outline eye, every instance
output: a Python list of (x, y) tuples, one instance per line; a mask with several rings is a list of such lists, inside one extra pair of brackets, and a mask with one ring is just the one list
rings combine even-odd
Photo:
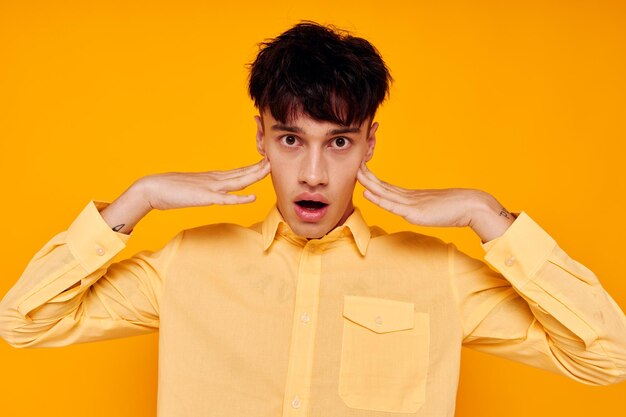
[(289, 147), (291, 147), (295, 146), (297, 142), (297, 138), (295, 136), (291, 135), (287, 135), (280, 138), (281, 143)]
[(333, 139), (330, 143), (331, 147), (337, 149), (344, 149), (350, 146), (351, 143), (349, 139), (344, 137), (338, 137)]
[(291, 135), (287, 135), (280, 138), (280, 142), (284, 145), (290, 147), (296, 146), (298, 142), (298, 140), (295, 136)]

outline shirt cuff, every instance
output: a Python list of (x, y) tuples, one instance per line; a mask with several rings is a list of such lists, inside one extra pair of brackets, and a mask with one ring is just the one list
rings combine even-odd
[(521, 212), (517, 218), (501, 236), (482, 245), (486, 252), (484, 259), (506, 277), (514, 286), (521, 288), (533, 279), (539, 268), (546, 262), (556, 245), (555, 240), (525, 213)]
[(99, 212), (110, 204), (109, 202), (93, 200), (89, 202), (78, 216), (72, 223), (68, 229), (68, 234), (67, 238), (68, 246), (71, 252), (83, 268), (90, 274), (105, 264), (110, 260), (125, 247), (132, 234), (130, 235), (113, 231), (111, 227), (106, 223)]

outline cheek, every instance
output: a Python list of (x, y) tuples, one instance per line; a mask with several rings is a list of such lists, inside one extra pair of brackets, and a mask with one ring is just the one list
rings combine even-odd
[(351, 198), (356, 182), (356, 176), (360, 165), (360, 161), (359, 164), (345, 163), (338, 167), (338, 168), (334, 173), (333, 177), (335, 180), (335, 189), (339, 192), (341, 196), (347, 199)]
[(293, 176), (290, 172), (289, 168), (289, 164), (280, 161), (280, 158), (275, 158), (272, 165), (271, 173), (270, 173), (274, 189), (277, 195), (280, 196), (286, 195), (291, 187), (290, 180)]
[(271, 173), (273, 177), (283, 178), (286, 175), (292, 170), (293, 163), (283, 156), (282, 158), (280, 153), (271, 153), (267, 155), (272, 165), (271, 168)]
[(263, 147), (264, 155), (270, 162), (274, 159), (273, 156), (273, 152), (270, 146), (269, 147), (265, 141), (262, 147)]
[(285, 167), (289, 165), (293, 156), (281, 149), (275, 144), (270, 145), (266, 145), (265, 149), (266, 155), (268, 159), (272, 164), (272, 170), (276, 170), (280, 169), (285, 170)]
[(353, 184), (356, 180), (357, 173), (361, 164), (362, 158), (356, 154), (348, 159), (345, 159), (335, 164), (335, 176), (342, 179), (342, 183), (346, 184)]

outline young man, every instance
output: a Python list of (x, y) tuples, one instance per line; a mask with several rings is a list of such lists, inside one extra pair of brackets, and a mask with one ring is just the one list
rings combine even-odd
[[(57, 346), (139, 334), (159, 329), (159, 417), (234, 416), (453, 416), (462, 344), (562, 374), (587, 384), (611, 384), (626, 376), (626, 317), (588, 269), (571, 259), (525, 212), (515, 217), (484, 191), (464, 189), (406, 190), (381, 181), (365, 167), (375, 151), (377, 124), (373, 118), (386, 95), (391, 77), (377, 51), (365, 40), (305, 21), (264, 45), (251, 67), (249, 91), (258, 108), (256, 145), (264, 160), (252, 166), (224, 172), (158, 174), (141, 178), (112, 203), (90, 202), (66, 231), (55, 236), (34, 257), (0, 305), (1, 335), (15, 347)], [(114, 264), (110, 260), (124, 247), (133, 228), (150, 210), (252, 202), (255, 197), (230, 194), (260, 180), (271, 173), (277, 204), (264, 221), (248, 228), (227, 224), (209, 225), (182, 231), (158, 252), (143, 252)], [(417, 225), (471, 227), (484, 243), (486, 260), (501, 273), (434, 238), (410, 232), (391, 234), (367, 225), (351, 200), (356, 181), (364, 185), (367, 199)]]

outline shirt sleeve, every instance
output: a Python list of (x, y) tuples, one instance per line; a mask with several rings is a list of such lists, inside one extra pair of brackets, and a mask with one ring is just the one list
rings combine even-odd
[(17, 347), (54, 347), (141, 334), (156, 330), (159, 325), (159, 300), (167, 269), (175, 254), (183, 233), (178, 234), (157, 252), (143, 251), (114, 264), (111, 260), (125, 247), (131, 236), (113, 231), (98, 212), (111, 203), (91, 200), (66, 231), (59, 233), (46, 243), (34, 256), (17, 282), (0, 302), (0, 335), (11, 345)]
[(569, 376), (577, 381), (593, 385), (604, 385), (618, 382), (626, 378), (626, 316), (590, 270), (567, 255), (547, 233), (523, 211), (502, 236), (484, 244), (485, 259), (496, 271), (483, 262), (463, 254), (453, 245), (449, 245), (449, 269), (460, 310), (463, 327), (463, 344), (468, 347)]

